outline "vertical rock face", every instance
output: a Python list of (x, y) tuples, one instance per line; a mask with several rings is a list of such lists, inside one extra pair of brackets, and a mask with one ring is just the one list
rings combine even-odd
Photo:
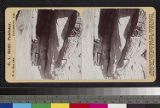
[(126, 47), (125, 51), (127, 52), (123, 53), (125, 55), (122, 55), (122, 59), (120, 60), (118, 65), (117, 68), (116, 72), (118, 76), (116, 76), (120, 79), (144, 79), (145, 77), (145, 63), (146, 65), (144, 57), (141, 56), (141, 54), (143, 54), (145, 50), (141, 47), (140, 48), (141, 41), (140, 43), (141, 39), (138, 37), (130, 37), (128, 41), (127, 39)]
[[(48, 29), (44, 31), (45, 35), (39, 30), (42, 33), (38, 34), (40, 35), (40, 43), (42, 47), (39, 48), (44, 52), (40, 53), (40, 65), (41, 69), (40, 70), (42, 75), (44, 79), (57, 79), (61, 80), (70, 79), (79, 79), (80, 77), (80, 56), (79, 58), (80, 52), (80, 43), (79, 45), (80, 37), (79, 39), (80, 35), (81, 27), (80, 29), (81, 21), (77, 20), (79, 16), (77, 12), (73, 10), (58, 10), (50, 11), (46, 10), (48, 12), (43, 12), (44, 10), (38, 12), (43, 14), (45, 15), (39, 16), (42, 21), (40, 21), (40, 23), (45, 21), (45, 28), (47, 28)], [(42, 29), (43, 25), (36, 25)], [(49, 18), (47, 23), (47, 21), (46, 16), (48, 19)], [(77, 59), (77, 61), (74, 60)]]
[[(138, 10), (130, 10), (130, 12), (129, 14), (127, 9), (123, 9), (121, 10), (117, 10), (117, 13), (115, 14), (119, 15), (114, 17), (117, 17), (116, 21), (114, 22), (114, 26), (111, 40), (110, 57), (110, 59), (108, 67), (108, 71), (107, 73), (109, 77), (114, 77), (114, 74), (116, 70), (117, 66), (118, 63), (121, 57), (123, 49), (124, 49), (126, 42), (127, 39), (129, 35), (129, 31), (130, 32), (133, 25), (131, 25), (132, 21), (131, 23), (133, 17), (137, 11)], [(133, 22), (136, 23), (136, 22), (137, 21)]]
[[(82, 29), (83, 27), (82, 36), (82, 79), (89, 80), (105, 79), (104, 78), (101, 69), (101, 67), (94, 64), (94, 58), (95, 60), (96, 58), (95, 63), (99, 57), (96, 56), (100, 56), (95, 52), (100, 52), (99, 46), (101, 45), (101, 40), (99, 36), (97, 36), (98, 32), (99, 17), (100, 13), (100, 9), (91, 9), (89, 10), (85, 10), (87, 11), (83, 12), (82, 19), (82, 25), (83, 23)], [(94, 42), (97, 42), (96, 46), (95, 44), (94, 46)], [(97, 47), (96, 49), (93, 47)]]
[(16, 23), (16, 79), (19, 80), (28, 80), (33, 79), (31, 80), (37, 79), (41, 79), (41, 77), (37, 67), (33, 66), (32, 67), (31, 54), (31, 47), (32, 39), (35, 39), (36, 37), (36, 32), (35, 34), (37, 19), (37, 10), (21, 10), (18, 15)]
[[(143, 10), (135, 9), (103, 9), (99, 11), (93, 9), (85, 12), (84, 13), (82, 17), (84, 30), (82, 32), (82, 78), (87, 79), (141, 79), (145, 79), (146, 65), (145, 55), (146, 51), (146, 40), (145, 21), (146, 23), (145, 13)], [(98, 36), (95, 36), (97, 33), (98, 30)], [(93, 19), (95, 18), (99, 18), (99, 22), (98, 19)]]
[(80, 45), (81, 47), (80, 42), (80, 37), (69, 37), (65, 40), (64, 45), (64, 46), (61, 51), (62, 51), (58, 60), (56, 66), (54, 73), (55, 75), (55, 79), (60, 80), (76, 80), (81, 79), (81, 60), (80, 56), (81, 58), (80, 48), (81, 50)]
[[(57, 40), (57, 33), (55, 29), (56, 29), (55, 21), (55, 17), (54, 17), (55, 15), (52, 10), (39, 10), (38, 13), (38, 17), (37, 21), (38, 20), (36, 29), (38, 40), (39, 38), (39, 45), (38, 47), (39, 51), (39, 55), (38, 59), (39, 63), (38, 63), (40, 68), (39, 68), (41, 75), (43, 79), (47, 78), (51, 78), (51, 75), (49, 71), (50, 71), (51, 61), (53, 54), (54, 50), (56, 53), (57, 49), (56, 47), (53, 51), (52, 49), (50, 48), (55, 47), (57, 46), (57, 42), (54, 42), (54, 40)], [(53, 37), (50, 35), (52, 34), (56, 35)], [(51, 52), (51, 53), (48, 52), (52, 51)], [(53, 31), (50, 30), (52, 29)]]
[[(110, 57), (110, 61), (108, 69), (108, 76), (113, 78), (120, 79), (144, 79), (145, 77), (145, 71), (146, 73), (145, 67), (146, 63), (144, 57), (140, 56), (145, 52), (146, 48), (146, 46), (145, 41), (146, 43), (145, 19), (145, 14), (143, 10), (136, 10), (130, 11), (130, 14), (123, 12), (128, 10), (120, 10), (119, 13), (120, 18), (119, 19), (119, 23), (116, 27), (115, 25), (114, 31), (119, 31), (118, 33), (114, 32), (113, 34), (111, 46)], [(125, 17), (122, 17), (124, 16), (125, 14)]]
[[(75, 15), (72, 15), (72, 17), (76, 17), (75, 24), (72, 26), (74, 26), (68, 34), (68, 36), (64, 41), (63, 46), (59, 54), (58, 59), (55, 65), (54, 75), (55, 79), (60, 80), (80, 80), (81, 78), (81, 39), (80, 37), (82, 29), (81, 26), (81, 20), (80, 16), (76, 13)], [(71, 24), (73, 20), (70, 20), (70, 25), (73, 25)]]
[[(116, 28), (118, 24), (118, 11), (114, 9), (104, 9), (100, 11), (102, 12), (101, 13), (99, 25), (99, 34), (101, 38), (102, 42), (101, 59), (100, 57), (101, 61), (101, 64), (100, 62), (102, 69), (102, 71), (105, 77), (107, 75), (109, 66), (110, 65), (110, 61), (115, 60), (115, 58), (114, 57), (110, 58), (110, 51), (114, 49), (111, 49), (111, 47), (114, 48), (113, 45), (116, 45), (113, 43), (120, 43), (115, 41), (119, 41), (119, 37), (117, 35), (115, 36), (112, 34), (118, 34), (118, 30), (116, 30)], [(116, 51), (114, 52), (113, 52), (112, 56), (117, 55), (115, 54), (120, 54), (115, 52), (119, 50), (117, 49), (113, 51)]]
[(146, 20), (145, 12), (143, 10), (139, 10), (138, 13), (138, 17), (139, 15), (137, 22), (136, 27), (134, 28), (132, 33), (128, 38), (124, 49), (120, 60), (117, 66), (117, 68), (116, 72), (118, 75), (117, 77), (120, 79), (144, 79), (146, 76), (146, 60), (144, 56), (144, 55), (146, 52), (146, 24)]
[(144, 10), (134, 9), (90, 9), (83, 12), (81, 17), (78, 12), (73, 10), (23, 10), (19, 11), (17, 15), (16, 30), (16, 65), (17, 79), (24, 79), (22, 80), (31, 79), (44, 79), (67, 80), (88, 80), (121, 79), (146, 79), (146, 24), (146, 16)]
[(82, 29), (81, 26), (81, 20), (78, 13), (76, 11), (72, 10), (22, 10), (17, 13), (16, 31), (16, 65), (17, 79), (29, 80), (30, 79), (56, 79), (60, 80), (71, 79), (77, 79), (77, 80), (81, 78), (81, 71), (80, 67), (81, 63), (81, 58), (80, 60), (81, 53), (80, 49), (81, 49), (80, 37)]

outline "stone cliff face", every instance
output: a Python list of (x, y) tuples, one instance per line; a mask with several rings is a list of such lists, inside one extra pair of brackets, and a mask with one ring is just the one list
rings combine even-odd
[(146, 78), (146, 59), (144, 55), (146, 55), (146, 22), (145, 18), (146, 20), (145, 12), (143, 10), (139, 10), (138, 13), (138, 18), (136, 26), (133, 30), (132, 34), (127, 38), (126, 43), (126, 44), (122, 53), (121, 59), (120, 60), (118, 64), (117, 63), (117, 68), (116, 72), (118, 75), (118, 79), (142, 79)]
[(81, 29), (81, 20), (77, 12), (73, 10), (22, 10), (17, 13), (16, 31), (16, 65), (17, 79), (29, 80), (30, 79), (56, 79), (60, 80), (75, 79), (80, 79), (81, 75), (80, 67), (81, 61), (80, 63), (81, 54), (80, 50), (81, 45), (80, 41)]
[(69, 37), (65, 40), (64, 44), (64, 48), (63, 46), (59, 59), (57, 61), (56, 67), (53, 73), (54, 73), (54, 74), (55, 79), (59, 80), (63, 79), (64, 80), (76, 80), (81, 79), (81, 55), (80, 51), (81, 47), (80, 41), (81, 41), (80, 37)]
[[(99, 22), (100, 9), (90, 9), (83, 12), (82, 19), (82, 27), (83, 29), (81, 37), (82, 37), (82, 79), (89, 80), (95, 80), (102, 79), (100, 80), (104, 79), (101, 69), (101, 67), (94, 64), (97, 60), (98, 57), (94, 57), (94, 52), (98, 52), (99, 51), (99, 47), (96, 47), (98, 48), (94, 50), (94, 42), (96, 39), (98, 43), (98, 39), (100, 42), (100, 37), (95, 35), (98, 34), (98, 26)], [(92, 59), (95, 58), (96, 60)], [(95, 14), (98, 13), (99, 13), (99, 14)], [(99, 46), (98, 44), (97, 46)], [(97, 55), (96, 53), (95, 55)]]
[(37, 15), (37, 10), (20, 10), (18, 16), (17, 15), (16, 28), (16, 79), (19, 80), (34, 80), (41, 79), (41, 76), (37, 67), (33, 66), (32, 67), (31, 54), (31, 47), (32, 39), (34, 40), (36, 37), (36, 32)]
[(30, 79), (44, 79), (67, 80), (92, 80), (119, 79), (142, 79), (146, 78), (146, 23), (146, 16), (144, 10), (134, 9), (90, 9), (83, 12), (82, 17), (76, 11), (72, 10), (20, 10), (17, 16), (16, 31), (16, 73), (17, 79), (29, 80)]
[[(146, 75), (146, 61), (145, 57), (146, 53), (146, 33), (145, 28), (146, 24), (146, 18), (145, 13), (143, 10), (135, 9), (102, 9), (101, 11), (91, 10), (86, 12), (86, 14), (84, 13), (82, 17), (84, 26), (84, 30), (82, 33), (82, 68), (82, 72), (84, 72), (84, 77), (87, 72), (86, 79), (89, 74), (93, 74), (91, 79), (95, 79), (103, 73), (103, 77), (100, 78), (103, 79), (145, 79)], [(98, 27), (92, 25), (97, 25), (97, 19), (95, 20), (94, 18), (99, 18)], [(98, 37), (97, 39), (94, 34), (97, 34), (97, 33), (94, 32), (98, 32)], [(100, 14), (94, 14), (92, 13), (97, 13), (95, 12), (100, 12)], [(100, 17), (96, 17), (96, 15), (100, 15)], [(93, 68), (96, 72), (92, 71)], [(90, 61), (87, 64), (86, 61)], [(89, 20), (91, 21), (86, 21)]]
[[(70, 19), (71, 19), (68, 27), (70, 32), (67, 32), (68, 36), (64, 41), (56, 63), (55, 64), (55, 71), (54, 69), (53, 74), (55, 78), (55, 79), (60, 80), (76, 80), (81, 79), (81, 37), (80, 39), (82, 29), (81, 26), (81, 19), (80, 17), (76, 12), (75, 16), (73, 13), (72, 15)], [(73, 21), (73, 17), (77, 17), (74, 19)], [(57, 31), (59, 28), (60, 27), (57, 27)], [(71, 26), (73, 25), (74, 27)], [(66, 35), (65, 33), (64, 35)], [(73, 23), (75, 24), (72, 24)]]
[[(40, 64), (41, 68), (40, 70), (42, 75), (44, 79), (54, 79), (61, 80), (76, 79), (80, 79), (80, 62), (81, 64), (80, 57), (80, 43), (79, 45), (80, 38), (81, 24), (81, 20), (79, 20), (79, 16), (77, 12), (72, 10), (51, 10), (50, 13), (47, 9), (46, 11), (48, 12), (43, 12), (46, 10), (38, 10), (40, 11), (38, 12), (42, 14), (42, 18), (40, 15), (39, 19), (41, 19), (40, 23), (45, 21), (44, 25), (43, 25), (39, 24), (40, 28), (38, 31), (40, 31), (39, 35), (40, 39), (40, 43), (42, 41), (40, 44), (40, 50), (44, 51), (40, 54)], [(43, 30), (43, 26), (49, 30), (49, 32)], [(46, 18), (51, 18), (49, 19), (48, 19), (48, 23)], [(49, 12), (47, 15), (45, 13)], [(42, 30), (44, 33), (43, 35)]]

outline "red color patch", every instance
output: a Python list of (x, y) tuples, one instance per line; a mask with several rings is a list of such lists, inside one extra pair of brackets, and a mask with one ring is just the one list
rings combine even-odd
[(70, 104), (70, 108), (89, 108), (89, 105), (87, 104)]

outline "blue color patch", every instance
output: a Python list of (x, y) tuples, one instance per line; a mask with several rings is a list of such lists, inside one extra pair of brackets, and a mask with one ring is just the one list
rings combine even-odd
[(0, 108), (12, 108), (12, 104), (10, 103), (0, 103)]
[(31, 103), (13, 103), (13, 108), (31, 108)]

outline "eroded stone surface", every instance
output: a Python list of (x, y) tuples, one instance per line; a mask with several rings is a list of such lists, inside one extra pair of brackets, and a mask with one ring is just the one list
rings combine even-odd
[[(84, 12), (81, 17), (74, 11), (70, 11), (67, 15), (67, 11), (51, 10), (47, 11), (50, 13), (45, 13), (47, 17), (44, 17), (43, 21), (37, 23), (38, 19), (38, 10), (21, 10), (17, 18), (16, 29), (16, 75), (17, 79), (29, 80), (30, 79), (46, 79), (69, 80), (78, 80), (83, 79), (87, 80), (122, 79), (142, 79), (146, 78), (146, 24), (145, 20), (146, 18), (144, 10), (126, 10), (128, 9), (120, 10), (116, 9), (114, 10), (110, 9), (110, 10), (91, 9)], [(32, 50), (31, 46), (33, 40), (38, 40), (39, 43), (37, 44), (38, 50), (34, 51), (39, 53), (39, 60), (36, 66), (32, 64), (32, 59), (37, 59), (32, 57)], [(37, 24), (41, 25), (41, 29), (37, 32), (38, 27), (36, 27)]]

